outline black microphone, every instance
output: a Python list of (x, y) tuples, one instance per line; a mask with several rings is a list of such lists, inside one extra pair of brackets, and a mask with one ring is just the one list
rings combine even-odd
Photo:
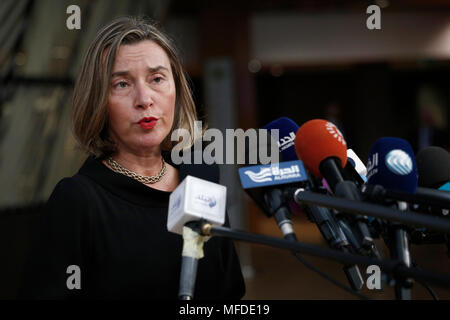
[[(421, 203), (415, 207), (415, 209), (439, 216), (450, 218), (450, 154), (443, 148), (435, 146), (431, 146), (423, 149), (416, 156), (419, 177), (417, 194), (428, 200), (428, 203)], [(430, 231), (426, 229), (418, 230), (412, 235), (415, 242), (420, 244), (425, 243), (445, 243), (447, 247), (447, 256), (450, 257), (450, 235)]]
[(450, 205), (450, 155), (445, 149), (433, 146), (422, 149), (416, 156), (419, 177), (417, 195), (429, 202), (427, 206), (426, 203), (420, 203), (420, 208), (425, 210), (430, 213), (437, 215), (449, 217)]
[(421, 150), (416, 156), (418, 171), (418, 186), (433, 189), (439, 189), (445, 191), (450, 191), (447, 186), (450, 182), (450, 154), (443, 148), (435, 146), (431, 146)]

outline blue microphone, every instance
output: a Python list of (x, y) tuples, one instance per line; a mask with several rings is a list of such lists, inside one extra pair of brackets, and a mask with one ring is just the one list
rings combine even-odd
[[(384, 137), (376, 141), (369, 153), (369, 159), (367, 167), (368, 171), (368, 185), (380, 185), (387, 189), (411, 194), (415, 194), (418, 186), (418, 175), (417, 165), (411, 145), (404, 139), (389, 137)], [(407, 231), (406, 227), (397, 223), (390, 223), (388, 226), (388, 236), (385, 240), (390, 250), (392, 258), (400, 261), (409, 267), (411, 264), (411, 259), (409, 247), (410, 238)], [(398, 299), (405, 300), (411, 300), (411, 294), (412, 280), (401, 277), (398, 277), (395, 282), (395, 292)], [(407, 210), (408, 207), (406, 202), (397, 202), (392, 204), (402, 211)]]
[(267, 217), (275, 217), (279, 227), (285, 236), (294, 234), (287, 205), (286, 192), (285, 190), (289, 188), (293, 189), (303, 185), (308, 179), (305, 168), (300, 160), (294, 161), (286, 161), (265, 165), (247, 166), (239, 168), (239, 175), (242, 187), (260, 208)]
[[(279, 150), (281, 157), (284, 161), (288, 161), (299, 160), (295, 149), (295, 145), (294, 141), (299, 127), (296, 122), (287, 117), (282, 117), (275, 120), (264, 126), (264, 129), (271, 133), (273, 138), (278, 138), (277, 142)], [(294, 200), (289, 203), (290, 208), (293, 213), (305, 213), (302, 209)], [(272, 130), (278, 130), (278, 136), (275, 136), (272, 132)]]
[(444, 183), (450, 180), (450, 155), (444, 149), (437, 147), (429, 147), (419, 152), (415, 159), (411, 147), (407, 141), (397, 138), (382, 138), (375, 143), (370, 152), (368, 164), (368, 183), (362, 187), (362, 191), (366, 198), (378, 202), (386, 201), (389, 199), (404, 201), (416, 205), (420, 205), (421, 208), (434, 208), (440, 211), (450, 209), (450, 195), (444, 191), (449, 187)]
[(380, 185), (387, 189), (403, 192), (411, 194), (415, 194), (418, 186), (418, 175), (417, 166), (411, 145), (405, 140), (399, 138), (387, 137), (378, 139), (369, 151), (369, 159), (367, 165), (368, 174), (367, 175), (369, 185)]
[(275, 129), (279, 130), (279, 139), (278, 143), (280, 152), (282, 155), (284, 161), (298, 160), (294, 144), (295, 137), (299, 127), (294, 121), (286, 117), (282, 117), (275, 120), (263, 127), (269, 131)]
[[(281, 162), (283, 158), (281, 153), (278, 150), (278, 142), (269, 134), (266, 129), (257, 130), (260, 142), (259, 146), (253, 146), (245, 145), (245, 167), (239, 168), (239, 174), (242, 186), (246, 192), (255, 202), (267, 217), (274, 217), (285, 237), (295, 237), (295, 233), (290, 219), (290, 215), (286, 193), (286, 188), (291, 188), (298, 187), (298, 183), (304, 182), (306, 178), (306, 172), (301, 161)], [(271, 163), (266, 165), (262, 164), (262, 159), (256, 159), (258, 165), (250, 165), (254, 163), (250, 158), (249, 154), (259, 154), (258, 149), (262, 147), (268, 150), (276, 150), (280, 162)], [(262, 135), (267, 136), (261, 141)], [(265, 140), (266, 145), (262, 144)]]

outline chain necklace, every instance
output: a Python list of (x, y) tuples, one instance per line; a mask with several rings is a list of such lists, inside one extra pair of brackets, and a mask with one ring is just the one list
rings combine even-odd
[(152, 184), (157, 182), (161, 180), (161, 178), (165, 175), (166, 171), (166, 164), (163, 158), (162, 159), (162, 166), (161, 170), (157, 175), (153, 176), (143, 176), (139, 174), (137, 174), (127, 169), (114, 160), (110, 156), (107, 160), (107, 162), (113, 170), (114, 171), (134, 179), (144, 184)]

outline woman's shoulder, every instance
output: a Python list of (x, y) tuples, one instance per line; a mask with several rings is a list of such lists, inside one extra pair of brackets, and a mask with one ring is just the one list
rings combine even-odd
[(49, 227), (54, 228), (69, 228), (70, 231), (71, 226), (79, 225), (85, 218), (89, 216), (92, 211), (92, 207), (88, 190), (84, 187), (83, 182), (76, 174), (75, 176), (63, 178), (57, 183), (45, 204), (41, 218), (41, 227), (44, 230)]
[(64, 194), (73, 197), (84, 197), (88, 195), (92, 190), (94, 184), (93, 180), (89, 178), (89, 173), (98, 171), (98, 164), (94, 156), (89, 156), (84, 162), (78, 172), (70, 177), (65, 177), (58, 181), (55, 186), (52, 194)]
[(89, 197), (90, 183), (89, 179), (78, 173), (74, 175), (75, 176), (62, 178), (55, 186), (47, 202), (49, 203), (56, 202), (60, 202), (67, 205), (68, 204), (80, 205), (80, 204), (85, 202)]
[(58, 182), (55, 186), (55, 190), (67, 192), (70, 191), (77, 191), (79, 192), (88, 189), (90, 185), (92, 183), (89, 178), (80, 173), (76, 173), (76, 174), (70, 177), (65, 177), (58, 181)]

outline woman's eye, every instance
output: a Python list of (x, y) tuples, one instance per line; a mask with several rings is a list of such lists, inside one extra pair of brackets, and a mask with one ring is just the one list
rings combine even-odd
[(126, 88), (128, 85), (129, 84), (125, 81), (121, 81), (116, 83), (112, 86), (115, 88), (120, 88), (118, 89)]
[(155, 77), (153, 80), (154, 82), (159, 83), (164, 79), (161, 77)]

